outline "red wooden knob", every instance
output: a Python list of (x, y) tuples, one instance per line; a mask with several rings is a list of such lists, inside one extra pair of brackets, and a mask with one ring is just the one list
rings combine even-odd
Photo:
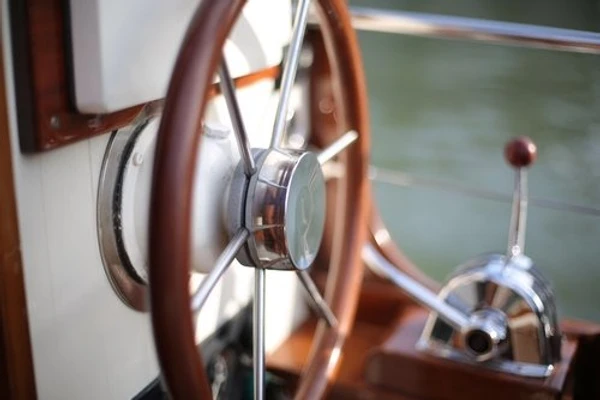
[(526, 167), (532, 165), (535, 161), (537, 157), (537, 148), (534, 142), (530, 138), (523, 136), (510, 140), (506, 145), (504, 149), (504, 155), (509, 164), (516, 168)]

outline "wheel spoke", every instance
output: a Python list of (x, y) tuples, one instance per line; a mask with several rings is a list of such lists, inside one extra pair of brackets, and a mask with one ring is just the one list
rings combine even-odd
[(193, 294), (191, 303), (193, 312), (198, 312), (203, 305), (215, 286), (219, 279), (228, 268), (240, 249), (244, 244), (249, 236), (249, 233), (247, 229), (242, 228), (235, 235), (218, 258), (215, 266), (212, 270), (201, 283), (195, 293)]
[(311, 299), (311, 303), (313, 307), (320, 317), (324, 319), (331, 328), (336, 327), (338, 323), (337, 319), (325, 300), (321, 295), (319, 291), (314, 282), (310, 276), (307, 271), (298, 271), (297, 274), (304, 287), (308, 293)]
[(299, 62), (303, 40), (306, 28), (310, 0), (299, 0), (298, 2), (289, 50), (286, 57), (283, 69), (279, 102), (278, 102), (270, 148), (278, 148), (281, 144), (286, 122), (289, 101)]
[(254, 393), (254, 400), (264, 400), (265, 358), (265, 279), (266, 271), (258, 266), (255, 270), (255, 284), (253, 308), (253, 371)]
[(366, 266), (374, 273), (389, 280), (413, 299), (427, 308), (437, 313), (440, 318), (459, 331), (463, 331), (469, 327), (469, 318), (460, 309), (453, 306), (442, 299), (435, 293), (395, 266), (384, 256), (379, 251), (374, 245), (367, 243), (362, 247), (362, 258)]
[(322, 165), (334, 157), (345, 149), (351, 144), (358, 138), (358, 133), (352, 130), (347, 132), (326, 148), (321, 151), (318, 155), (318, 162)]
[(256, 167), (251, 152), (249, 140), (244, 126), (242, 117), (236, 97), (235, 90), (235, 86), (230, 74), (224, 55), (219, 71), (219, 76), (220, 80), (219, 84), (226, 101), (227, 106), (238, 144), (238, 146), (244, 165), (244, 171), (247, 176), (251, 176), (256, 171)]

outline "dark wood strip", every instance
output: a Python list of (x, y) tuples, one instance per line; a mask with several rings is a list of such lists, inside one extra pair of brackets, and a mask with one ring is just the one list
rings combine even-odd
[[(11, 158), (9, 127), (7, 114), (6, 87), (4, 80), (0, 78), (0, 399), (36, 399), (36, 392), (25, 295), (23, 269), (21, 257), (16, 203)], [(3, 71), (2, 52), (0, 52), (0, 74), (4, 76)]]
[[(240, 88), (246, 87), (256, 83), (262, 80), (273, 79), (277, 79), (280, 74), (280, 65), (264, 69), (257, 72), (246, 75), (233, 79), (235, 87), (239, 89)], [(213, 84), (208, 96), (215, 96), (221, 94), (220, 88), (218, 84)]]

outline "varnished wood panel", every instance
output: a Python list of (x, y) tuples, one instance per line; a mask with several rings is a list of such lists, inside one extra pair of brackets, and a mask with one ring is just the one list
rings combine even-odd
[(600, 362), (598, 361), (600, 357), (600, 325), (587, 322), (570, 320), (561, 322), (562, 332), (569, 338), (578, 339), (578, 347), (575, 359), (574, 369), (570, 372), (574, 378), (569, 384), (572, 390), (573, 397), (565, 397), (565, 400), (580, 399), (600, 399)]
[[(23, 271), (21, 259), (16, 204), (11, 160), (10, 141), (4, 80), (0, 78), (0, 399), (34, 399), (36, 395), (25, 295)], [(4, 76), (3, 69), (2, 51), (0, 54), (0, 75)]]
[[(413, 307), (409, 302), (398, 301), (405, 296), (388, 290), (378, 282), (367, 282), (363, 287), (356, 320), (353, 329), (341, 354), (341, 364), (339, 373), (327, 398), (332, 399), (357, 400), (361, 399), (406, 400), (410, 398), (397, 392), (384, 389), (367, 383), (364, 376), (364, 365), (371, 349), (383, 343), (390, 334), (393, 324), (406, 307)], [(316, 319), (310, 319), (302, 325), (274, 352), (267, 359), (268, 369), (286, 378), (292, 390), (305, 365), (313, 338), (316, 324)], [(317, 273), (317, 282), (322, 281)]]
[[(389, 399), (409, 399), (388, 391), (387, 396), (373, 388), (368, 388), (363, 376), (362, 369), (369, 350), (375, 343), (379, 343), (386, 337), (387, 331), (385, 326), (363, 321), (356, 321), (352, 334), (348, 338), (343, 352), (339, 374), (327, 398), (334, 399), (361, 399), (366, 398)], [(316, 325), (316, 320), (312, 319), (305, 323), (272, 354), (267, 359), (268, 369), (288, 379), (290, 384), (290, 388), (293, 389), (304, 368), (311, 345)]]

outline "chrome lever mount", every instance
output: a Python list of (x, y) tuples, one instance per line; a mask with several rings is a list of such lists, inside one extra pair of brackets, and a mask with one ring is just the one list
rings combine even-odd
[(366, 264), (377, 274), (387, 278), (430, 311), (425, 327), (417, 344), (418, 348), (436, 356), (516, 375), (539, 378), (548, 377), (561, 357), (561, 335), (558, 322), (554, 295), (550, 284), (536, 267), (532, 259), (524, 255), (525, 223), (527, 211), (527, 169), (536, 159), (536, 147), (530, 139), (521, 136), (509, 142), (505, 148), (505, 157), (510, 165), (515, 168), (516, 176), (507, 254), (486, 254), (472, 259), (460, 266), (437, 294), (420, 284), (390, 263), (369, 244), (362, 253)]

